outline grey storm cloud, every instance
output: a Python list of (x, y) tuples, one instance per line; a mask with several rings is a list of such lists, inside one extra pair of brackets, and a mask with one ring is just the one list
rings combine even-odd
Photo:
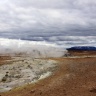
[[(14, 33), (16, 35), (15, 33), (18, 32), (18, 35), (26, 35), (25, 33), (26, 33), (26, 31), (28, 36), (28, 32), (30, 36), (30, 33), (34, 33), (36, 35), (41, 34), (41, 31), (44, 36), (48, 35), (47, 33), (55, 35), (73, 35), (94, 35), (94, 34), (96, 35), (96, 0), (0, 0), (0, 29), (1, 35), (6, 33), (7, 35), (9, 34), (8, 32)], [(24, 34), (21, 33), (24, 32), (25, 32)]]

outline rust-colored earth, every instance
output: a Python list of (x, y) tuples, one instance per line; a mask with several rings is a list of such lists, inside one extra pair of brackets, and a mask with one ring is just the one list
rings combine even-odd
[[(58, 67), (59, 67), (57, 71), (51, 76), (34, 84), (28, 85), (22, 87), (16, 88), (10, 91), (5, 93), (1, 93), (0, 96), (96, 96), (96, 57), (85, 57), (83, 58), (54, 58), (54, 60), (57, 60), (59, 62)], [(51, 57), (50, 59), (52, 59)]]
[(11, 60), (11, 57), (9, 56), (0, 56), (0, 65), (6, 64), (7, 60)]

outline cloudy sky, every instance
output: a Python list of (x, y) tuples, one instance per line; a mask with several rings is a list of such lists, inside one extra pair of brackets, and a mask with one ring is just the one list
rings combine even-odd
[[(23, 38), (27, 39), (35, 36), (37, 37), (52, 36), (75, 36), (92, 36), (96, 35), (96, 0), (0, 0), (0, 37), (19, 38)], [(41, 39), (43, 38), (38, 38)]]

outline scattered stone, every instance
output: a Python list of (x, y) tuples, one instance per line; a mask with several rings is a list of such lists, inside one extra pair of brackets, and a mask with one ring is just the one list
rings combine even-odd
[(6, 72), (5, 78), (6, 77), (8, 77), (8, 73), (10, 72)]
[(7, 77), (3, 77), (2, 80), (2, 82), (5, 82), (7, 79)]
[(40, 92), (40, 95), (42, 95), (42, 92)]
[(90, 92), (95, 93), (96, 93), (96, 88), (92, 88), (90, 91)]
[(34, 93), (35, 91), (36, 90), (31, 90), (30, 93)]

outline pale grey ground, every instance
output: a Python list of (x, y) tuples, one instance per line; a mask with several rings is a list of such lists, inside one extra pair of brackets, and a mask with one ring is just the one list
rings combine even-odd
[(30, 57), (15, 57), (13, 60), (9, 61), (7, 62), (9, 63), (5, 63), (8, 65), (4, 65), (0, 66), (0, 92), (4, 92), (12, 89), (13, 88), (14, 88), (25, 85), (26, 84), (28, 84), (36, 82), (39, 80), (43, 79), (53, 74), (53, 71), (56, 70), (57, 67), (56, 67), (57, 62), (52, 60), (46, 60), (38, 59), (34, 59)]

